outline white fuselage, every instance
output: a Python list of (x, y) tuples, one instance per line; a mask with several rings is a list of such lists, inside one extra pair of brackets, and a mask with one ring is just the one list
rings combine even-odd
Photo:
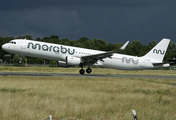
[[(95, 55), (96, 54), (105, 53), (105, 51), (101, 51), (88, 49), (76, 47), (69, 46), (42, 42), (30, 40), (17, 39), (19, 40), (13, 40), (13, 44), (12, 42), (4, 44), (2, 47), (5, 51), (16, 54), (20, 54), (26, 56), (35, 57), (40, 58), (53, 60), (60, 61), (65, 61), (66, 56), (72, 56), (80, 58), (83, 56)], [(114, 53), (111, 57), (107, 57), (97, 61), (97, 63), (93, 64), (101, 67), (111, 68), (123, 70), (140, 70), (147, 69), (164, 67), (164, 65), (160, 65), (156, 66), (153, 65), (151, 60), (143, 57), (139, 57), (127, 55), (120, 54)]]

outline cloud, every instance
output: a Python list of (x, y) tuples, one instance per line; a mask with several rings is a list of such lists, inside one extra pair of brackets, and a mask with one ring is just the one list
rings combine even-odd
[[(39, 8), (41, 9), (37, 9), (31, 10), (33, 9), (27, 10), (28, 9), (21, 11), (12, 11), (0, 12), (0, 14), (6, 16), (5, 18), (0, 20), (0, 27), (1, 31), (0, 32), (5, 31), (6, 31), (6, 35), (24, 35), (27, 33), (28, 33), (35, 37), (42, 37), (37, 35), (48, 36), (46, 35), (60, 34), (63, 36), (69, 34), (71, 35), (78, 34), (84, 27), (83, 23), (80, 20), (79, 16), (77, 12), (73, 10), (72, 11), (68, 11), (62, 10), (58, 8)], [(8, 34), (7, 32), (8, 30)]]
[(71, 0), (50, 0), (52, 1), (44, 0), (30, 0), (26, 1), (22, 0), (3, 0), (5, 1), (1, 1), (0, 8), (0, 10), (19, 10), (30, 9), (34, 9), (46, 7), (50, 6), (55, 7), (76, 7), (97, 6), (101, 6), (118, 7), (138, 7), (149, 6), (149, 5), (157, 3), (157, 1), (163, 1), (161, 0), (154, 0), (156, 1), (150, 0), (124, 0), (126, 1), (120, 0), (113, 0), (109, 1), (105, 0)]
[(138, 40), (142, 41), (147, 44), (148, 41), (159, 40), (165, 37), (175, 40), (176, 38), (175, 34), (176, 28), (175, 20), (176, 21), (175, 13), (176, 7), (175, 9), (176, 2), (173, 0), (168, 1), (162, 0), (121, 0), (113, 0), (109, 1), (105, 0), (64, 0), (54, 0), (50, 1), (46, 0), (33, 0), (27, 1), (17, 0), (15, 1), (11, 0), (1, 1), (0, 8), (0, 15), (2, 16), (0, 20), (0, 36), (17, 36), (29, 34), (35, 38), (39, 37), (41, 38), (46, 36), (57, 35), (61, 38), (67, 38), (71, 40), (77, 40), (81, 37), (88, 37), (89, 39), (98, 38), (104, 39), (111, 43), (123, 42), (129, 40)]

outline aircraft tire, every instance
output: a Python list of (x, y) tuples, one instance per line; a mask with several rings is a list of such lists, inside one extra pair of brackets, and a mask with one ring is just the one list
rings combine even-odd
[(91, 73), (92, 71), (92, 69), (91, 68), (87, 68), (86, 71), (87, 73)]
[(86, 72), (84, 71), (86, 70), (82, 69), (78, 72), (82, 75)]

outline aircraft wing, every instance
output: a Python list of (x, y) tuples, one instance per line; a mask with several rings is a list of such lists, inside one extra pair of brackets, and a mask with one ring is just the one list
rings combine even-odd
[(128, 40), (120, 49), (112, 51), (105, 52), (103, 53), (97, 54), (86, 56), (82, 56), (81, 58), (84, 63), (94, 63), (98, 60), (102, 60), (104, 58), (111, 57), (114, 53), (118, 53), (124, 50), (128, 44), (129, 42)]

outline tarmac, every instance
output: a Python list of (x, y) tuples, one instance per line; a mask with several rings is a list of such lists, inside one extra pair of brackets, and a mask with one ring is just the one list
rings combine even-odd
[(109, 74), (86, 74), (82, 75), (73, 73), (39, 73), (23, 72), (0, 72), (0, 75), (3, 76), (47, 76), (45, 77), (50, 76), (65, 77), (81, 77), (96, 78), (105, 78), (109, 77), (114, 78), (141, 78), (156, 79), (161, 79), (172, 80), (176, 80), (176, 74), (175, 76), (173, 75), (137, 75), (117, 74), (118, 75), (111, 74), (113, 75)]

